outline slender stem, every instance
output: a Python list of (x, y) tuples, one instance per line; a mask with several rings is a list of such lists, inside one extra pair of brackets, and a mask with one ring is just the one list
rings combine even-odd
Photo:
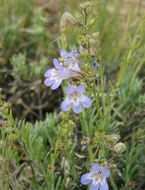
[[(82, 114), (81, 113), (82, 119), (81, 118), (82, 121), (82, 125), (85, 131), (86, 135), (86, 136), (90, 136), (89, 133), (89, 131), (87, 123), (86, 124), (87, 119), (85, 115), (85, 114), (84, 110)], [(94, 158), (92, 150), (91, 145), (89, 145), (87, 146), (90, 160), (91, 164), (93, 164), (94, 160)]]
[(114, 182), (112, 175), (109, 176), (109, 177), (113, 190), (118, 190), (118, 189), (115, 183)]

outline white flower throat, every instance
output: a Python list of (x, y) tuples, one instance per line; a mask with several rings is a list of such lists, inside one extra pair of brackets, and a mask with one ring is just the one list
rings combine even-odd
[(68, 102), (71, 103), (78, 105), (82, 98), (82, 94), (81, 93), (77, 91), (73, 91), (73, 92), (69, 94), (68, 98)]
[(100, 170), (96, 171), (92, 171), (90, 175), (90, 178), (94, 184), (98, 184), (99, 182), (103, 185), (105, 182), (105, 177), (104, 173)]
[(61, 78), (61, 76), (59, 70), (54, 70), (56, 71), (53, 71), (51, 76), (52, 80), (57, 80)]

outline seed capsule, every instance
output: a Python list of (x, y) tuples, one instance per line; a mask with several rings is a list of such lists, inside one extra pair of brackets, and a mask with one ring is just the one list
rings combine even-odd
[(60, 25), (61, 29), (64, 29), (65, 28), (67, 24), (69, 24), (73, 25), (78, 24), (78, 22), (69, 12), (65, 12), (62, 16), (61, 18)]
[(118, 153), (123, 153), (126, 149), (126, 147), (124, 143), (120, 142), (121, 143), (117, 143), (114, 147), (114, 151)]

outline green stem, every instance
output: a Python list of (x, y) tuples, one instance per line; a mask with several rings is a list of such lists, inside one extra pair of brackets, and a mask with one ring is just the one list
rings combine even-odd
[(111, 174), (109, 178), (113, 189), (114, 190), (118, 190), (118, 189), (115, 183), (114, 182), (113, 177), (112, 179), (112, 175)]
[[(88, 135), (90, 138), (89, 129), (87, 123), (86, 124), (87, 119), (84, 110), (82, 114), (81, 113), (82, 117), (82, 120), (81, 118), (82, 122), (82, 125), (85, 131), (87, 137)], [(94, 156), (92, 150), (91, 145), (89, 145), (87, 146), (89, 155), (90, 163), (93, 164), (94, 162)]]
[(96, 87), (95, 80), (93, 80), (93, 86), (92, 90), (93, 88), (93, 92), (95, 99), (95, 104), (97, 108), (97, 109), (100, 119), (103, 117), (102, 113), (99, 106), (99, 97), (97, 97), (96, 92)]

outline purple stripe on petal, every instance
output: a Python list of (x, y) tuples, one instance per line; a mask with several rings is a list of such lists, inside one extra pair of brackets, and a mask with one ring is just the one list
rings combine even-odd
[(81, 92), (82, 93), (86, 92), (85, 91), (85, 86), (83, 85), (79, 85), (77, 88), (77, 90)]
[(52, 85), (54, 81), (49, 78), (47, 78), (44, 82), (46, 86), (51, 86)]
[(68, 52), (64, 49), (61, 49), (60, 55), (62, 56), (60, 57), (64, 57), (68, 56)]
[(105, 179), (105, 182), (102, 186), (100, 183), (100, 190), (109, 190), (109, 187), (107, 181)]
[(48, 70), (44, 73), (45, 78), (46, 77), (50, 77), (52, 72), (54, 72), (52, 71), (56, 69), (52, 68)]
[(92, 183), (90, 187), (90, 190), (98, 190), (99, 188), (99, 184), (95, 185)]
[(94, 163), (91, 168), (91, 170), (96, 170), (100, 169), (100, 168), (99, 164), (95, 163)]
[(62, 81), (62, 79), (55, 81), (52, 86), (51, 89), (53, 90), (57, 89), (60, 85)]
[(61, 65), (55, 57), (53, 60), (53, 63), (56, 69), (60, 69)]
[(66, 98), (61, 104), (61, 109), (64, 111), (68, 111), (71, 107), (71, 105), (67, 103)]
[(84, 185), (86, 185), (92, 181), (89, 179), (90, 173), (88, 173), (83, 175), (82, 175), (81, 179), (81, 183)]
[(79, 114), (82, 110), (82, 108), (80, 104), (76, 106), (74, 104), (73, 107), (73, 111), (77, 114)]
[(71, 93), (75, 90), (76, 90), (76, 87), (72, 85), (69, 85), (66, 89), (65, 94), (66, 92), (66, 96), (67, 95)]
[(90, 98), (89, 98), (85, 95), (83, 95), (83, 101), (82, 99), (81, 103), (85, 108), (89, 108), (91, 106), (92, 102)]

